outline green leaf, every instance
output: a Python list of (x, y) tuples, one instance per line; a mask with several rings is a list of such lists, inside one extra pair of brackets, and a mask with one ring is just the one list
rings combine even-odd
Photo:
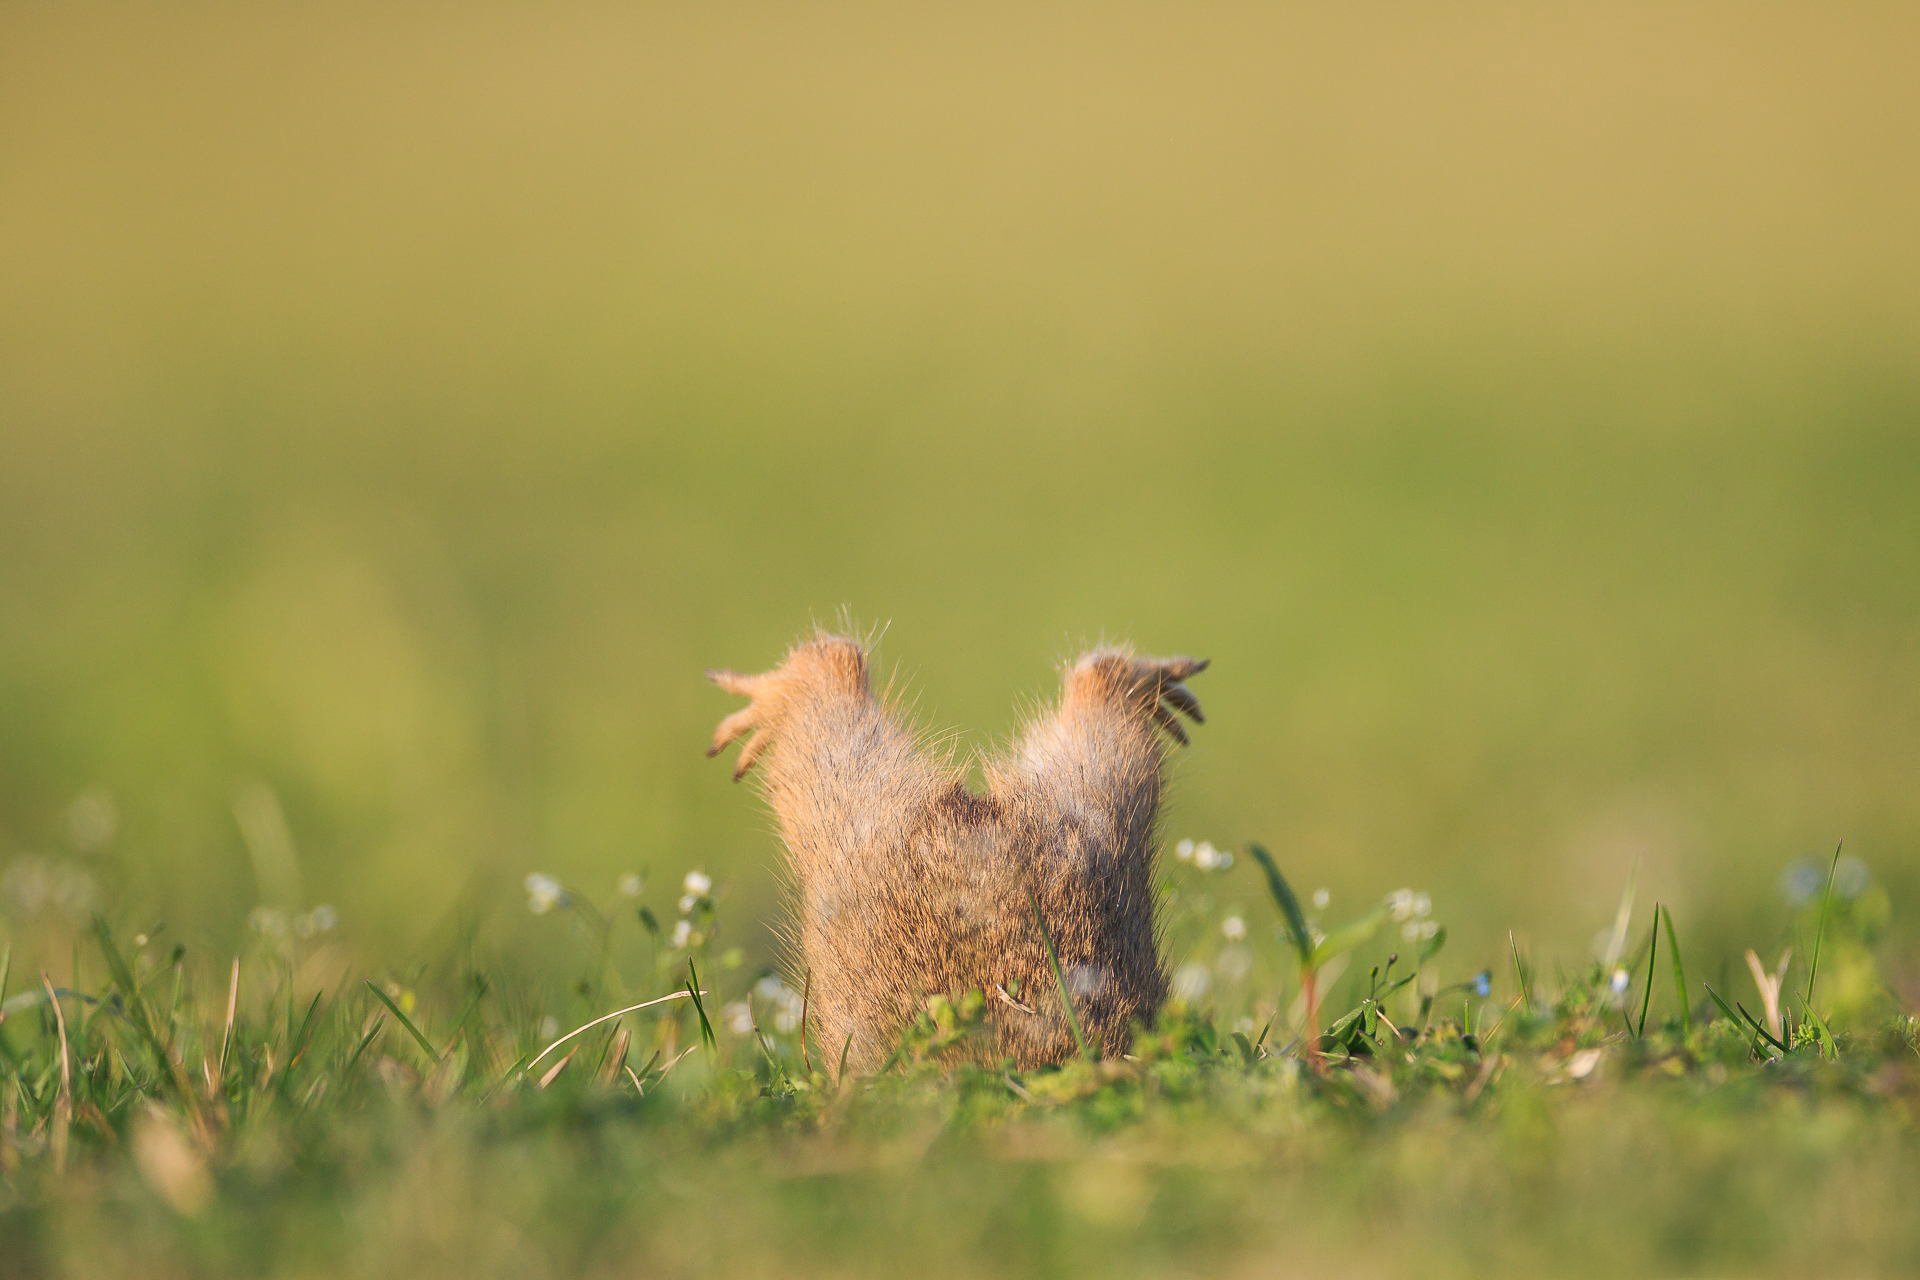
[(1250, 855), (1262, 868), (1271, 894), (1279, 906), (1303, 967), (1314, 968), (1314, 945), (1304, 913), (1295, 894), (1266, 849), (1257, 842), (1250, 842), (1247, 847)]
[(428, 1055), (437, 1062), (442, 1056), (426, 1036), (400, 1008), (388, 994), (370, 980), (363, 980), (367, 987), (375, 996), (395, 1017), (403, 1027)]
[(1831, 860), (1822, 900), (1815, 940), (1810, 960), (1805, 1002), (1811, 1008), (1820, 955), (1831, 899), (1838, 861), (1844, 841), (1837, 843)]
[(1812, 1025), (1814, 1037), (1818, 1043), (1823, 1057), (1829, 1060), (1837, 1060), (1839, 1055), (1836, 1041), (1824, 1020), (1809, 1006), (1806, 1011), (1807, 1022)]
[(1371, 938), (1388, 915), (1385, 907), (1378, 907), (1365, 916), (1333, 930), (1312, 947), (1308, 957), (1310, 966), (1317, 969), (1323, 966), (1328, 960), (1357, 948)]
[(1634, 1032), (1636, 1038), (1644, 1037), (1644, 1030), (1650, 1004), (1657, 954), (1662, 907), (1660, 903), (1655, 902), (1653, 927), (1650, 931), (1645, 983), (1642, 1005)]
[(1687, 995), (1688, 989), (1681, 952), (1675, 933), (1670, 909), (1662, 908), (1659, 915), (1667, 934), (1676, 987), (1680, 997), (1684, 1031), (1689, 1036), (1694, 1028), (1691, 1013), (1691, 1002)]
[(688, 960), (690, 977), (685, 987), (693, 1002), (700, 1025), (703, 1042), (709, 1051), (715, 1048), (717, 1041), (701, 997), (697, 972), (692, 956)]

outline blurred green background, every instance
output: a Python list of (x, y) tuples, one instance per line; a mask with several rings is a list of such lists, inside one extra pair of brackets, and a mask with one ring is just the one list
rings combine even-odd
[(1216, 659), (1197, 689), (1212, 718), (1182, 761), (1167, 834), (1267, 841), (1298, 882), (1353, 905), (1403, 883), (1430, 889), (1466, 956), (1500, 957), (1509, 927), (1576, 961), (1631, 871), (1699, 936), (1757, 944), (1778, 914), (1780, 868), (1843, 837), (1902, 904), (1920, 887), (1920, 134), (1912, 6), (1016, 7), (10, 6), (0, 13), (0, 867), (80, 868), (109, 909), (222, 941), (260, 900), (336, 904), (354, 945), (391, 960), (464, 918), (544, 963), (519, 880), (539, 869), (601, 896), (642, 867), (667, 889), (691, 866), (724, 876), (738, 943), (768, 954), (777, 898), (769, 820), (700, 750), (729, 701), (699, 679), (705, 665), (765, 666), (813, 618), (891, 624), (881, 649), (928, 723), (988, 749), (1054, 688), (1054, 663), (1102, 634)]

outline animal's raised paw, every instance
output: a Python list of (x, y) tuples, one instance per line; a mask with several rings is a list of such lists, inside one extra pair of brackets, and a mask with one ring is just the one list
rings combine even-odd
[(865, 651), (856, 643), (842, 637), (822, 635), (796, 646), (776, 668), (755, 675), (720, 669), (708, 669), (706, 677), (726, 692), (749, 699), (749, 705), (725, 717), (718, 726), (706, 754), (712, 758), (741, 737), (747, 738), (734, 764), (732, 776), (736, 782), (745, 776), (770, 743), (781, 710), (806, 691), (835, 687), (863, 691), (866, 687)]
[(1139, 705), (1170, 738), (1184, 747), (1190, 740), (1177, 715), (1184, 715), (1196, 724), (1205, 723), (1200, 704), (1184, 682), (1209, 667), (1209, 660), (1189, 657), (1145, 658), (1106, 650), (1087, 655), (1075, 666), (1073, 678), (1090, 679)]
[(718, 725), (706, 754), (710, 758), (716, 756), (731, 743), (746, 735), (747, 740), (735, 763), (732, 776), (735, 782), (743, 778), (771, 739), (763, 720), (765, 707), (756, 695), (774, 673), (746, 675), (729, 670), (711, 669), (706, 672), (707, 678), (728, 693), (750, 698), (749, 705), (726, 716)]
[(1156, 723), (1181, 745), (1188, 745), (1189, 737), (1174, 712), (1184, 715), (1197, 725), (1206, 722), (1199, 702), (1183, 682), (1208, 668), (1209, 660), (1182, 656), (1164, 659), (1137, 659), (1152, 698), (1152, 715)]

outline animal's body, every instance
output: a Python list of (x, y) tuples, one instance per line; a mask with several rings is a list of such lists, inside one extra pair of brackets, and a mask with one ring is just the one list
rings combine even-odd
[(1200, 708), (1182, 681), (1206, 667), (1203, 660), (1139, 658), (1116, 648), (1092, 651), (1068, 666), (1059, 703), (1027, 727), (1009, 752), (986, 763), (984, 793), (970, 791), (957, 767), (929, 751), (872, 692), (866, 649), (853, 639), (821, 633), (795, 646), (777, 667), (760, 675), (709, 672), (716, 684), (751, 701), (719, 724), (709, 755), (751, 732), (734, 769), (738, 780), (758, 763), (764, 794), (778, 818), (797, 892), (798, 959), (810, 991), (810, 1024), (818, 1043), (862, 1070), (880, 1065), (931, 995), (986, 994), (994, 1042), (980, 1051), (1028, 1066), (1061, 1061), (1077, 1050), (1045, 945), (1050, 936), (1084, 1035), (1110, 1053), (1126, 1049), (1135, 1023), (1150, 1022), (1165, 996), (1152, 882), (1156, 822), (1169, 743), (1187, 741), (1173, 711), (1201, 721)]

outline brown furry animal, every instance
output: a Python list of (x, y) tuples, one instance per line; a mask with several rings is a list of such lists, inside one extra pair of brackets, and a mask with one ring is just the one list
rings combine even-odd
[(1151, 1021), (1166, 993), (1150, 879), (1167, 741), (1187, 743), (1175, 710), (1200, 723), (1201, 709), (1182, 681), (1206, 668), (1205, 660), (1139, 658), (1117, 648), (1091, 651), (1069, 666), (1058, 705), (1026, 728), (1009, 754), (987, 763), (985, 793), (971, 792), (953, 763), (933, 757), (871, 691), (866, 650), (853, 639), (821, 632), (794, 647), (779, 666), (764, 674), (708, 673), (721, 688), (752, 700), (719, 724), (709, 755), (751, 732), (734, 768), (736, 781), (763, 758), (762, 788), (779, 821), (797, 891), (797, 938), (811, 990), (811, 1027), (820, 1044), (861, 1070), (878, 1067), (931, 995), (987, 994), (994, 1044), (975, 1051), (1030, 1066), (1061, 1061), (1077, 1051), (1035, 913), (1045, 921), (1085, 1036), (1109, 1053), (1125, 1051), (1136, 1023)]

